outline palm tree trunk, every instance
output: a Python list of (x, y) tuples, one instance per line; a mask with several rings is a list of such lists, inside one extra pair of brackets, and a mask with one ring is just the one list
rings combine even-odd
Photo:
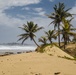
[(52, 40), (50, 38), (49, 40), (52, 45)]
[(64, 48), (65, 50), (65, 46), (67, 45), (67, 36), (65, 32), (64, 37)]
[(60, 26), (59, 28), (60, 24), (59, 22), (58, 24), (58, 36), (59, 48), (60, 46)]
[(36, 42), (34, 38), (31, 40), (33, 40), (35, 44), (39, 47), (39, 46)]
[(65, 34), (65, 45), (67, 45), (68, 40), (67, 36), (68, 37), (66, 33)]
[(66, 41), (65, 34), (64, 37), (64, 48), (65, 50)]

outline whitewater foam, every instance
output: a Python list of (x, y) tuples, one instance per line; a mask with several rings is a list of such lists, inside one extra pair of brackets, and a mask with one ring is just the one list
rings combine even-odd
[(30, 46), (20, 45), (22, 46), (18, 45), (12, 45), (14, 46), (10, 45), (0, 45), (0, 55), (5, 53), (6, 52), (11, 52), (15, 53), (20, 52), (32, 51), (36, 51), (34, 50), (38, 47), (34, 46)]

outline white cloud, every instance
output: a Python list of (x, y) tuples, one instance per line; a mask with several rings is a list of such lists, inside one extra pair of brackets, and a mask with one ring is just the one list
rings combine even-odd
[(23, 19), (27, 18), (23, 15), (17, 14), (16, 16), (19, 18)]
[[(76, 3), (74, 7), (72, 7), (72, 8), (69, 12), (72, 14), (76, 14)], [(75, 28), (76, 26), (76, 15), (73, 15), (74, 19), (72, 20), (72, 24)]]
[[(36, 4), (40, 2), (42, 0), (0, 0), (0, 25), (4, 25), (11, 26), (20, 25), (18, 24), (24, 23), (24, 21), (18, 18), (14, 18), (7, 15), (6, 14), (5, 12), (4, 14), (4, 10), (14, 6), (22, 6), (30, 4)], [(30, 8), (25, 8), (28, 10)], [(18, 15), (20, 17), (24, 17), (19, 15)]]
[(20, 6), (32, 4), (36, 4), (40, 2), (42, 0), (0, 0), (0, 9), (4, 9), (8, 8), (12, 6)]
[(39, 15), (44, 16), (45, 16), (45, 13), (47, 12), (43, 11), (39, 13)]
[(22, 8), (22, 10), (30, 10), (30, 8), (28, 7), (24, 7), (26, 8)]
[(21, 25), (19, 24), (23, 23), (23, 21), (17, 18), (13, 18), (9, 16), (5, 15), (7, 14), (1, 13), (0, 14), (0, 25), (4, 25), (14, 27), (12, 26)]
[(76, 14), (76, 6), (74, 6), (70, 11), (70, 13), (75, 14)]
[(46, 16), (45, 15), (46, 12), (42, 9), (44, 8), (34, 8), (33, 10), (37, 12), (38, 13), (32, 13), (35, 14), (42, 16)]
[(37, 11), (35, 12), (40, 12), (44, 10), (41, 8), (34, 8), (33, 10)]

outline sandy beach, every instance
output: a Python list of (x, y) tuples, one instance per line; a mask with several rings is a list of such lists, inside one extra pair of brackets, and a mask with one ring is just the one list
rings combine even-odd
[(61, 74), (56, 74), (59, 75), (76, 75), (76, 61), (72, 60), (68, 60), (63, 58), (60, 58), (56, 56), (49, 56), (48, 54), (42, 53), (33, 52), (29, 53), (26, 53), (14, 55), (4, 56), (5, 57), (0, 57), (0, 75), (56, 75), (54, 74), (59, 72)]

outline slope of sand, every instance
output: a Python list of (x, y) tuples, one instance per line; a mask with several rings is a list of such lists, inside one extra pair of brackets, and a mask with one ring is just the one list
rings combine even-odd
[(73, 58), (73, 57), (63, 51), (59, 48), (53, 45), (54, 46), (48, 46), (44, 48), (45, 52), (45, 53), (50, 54), (54, 56), (66, 57), (74, 59)]
[(4, 56), (5, 57), (0, 57), (0, 75), (56, 75), (54, 73), (60, 72), (61, 73), (57, 75), (76, 75), (76, 61), (70, 60), (65, 59), (54, 56), (48, 56), (50, 55), (43, 53), (39, 53), (33, 52), (31, 53), (26, 53), (14, 55)]

